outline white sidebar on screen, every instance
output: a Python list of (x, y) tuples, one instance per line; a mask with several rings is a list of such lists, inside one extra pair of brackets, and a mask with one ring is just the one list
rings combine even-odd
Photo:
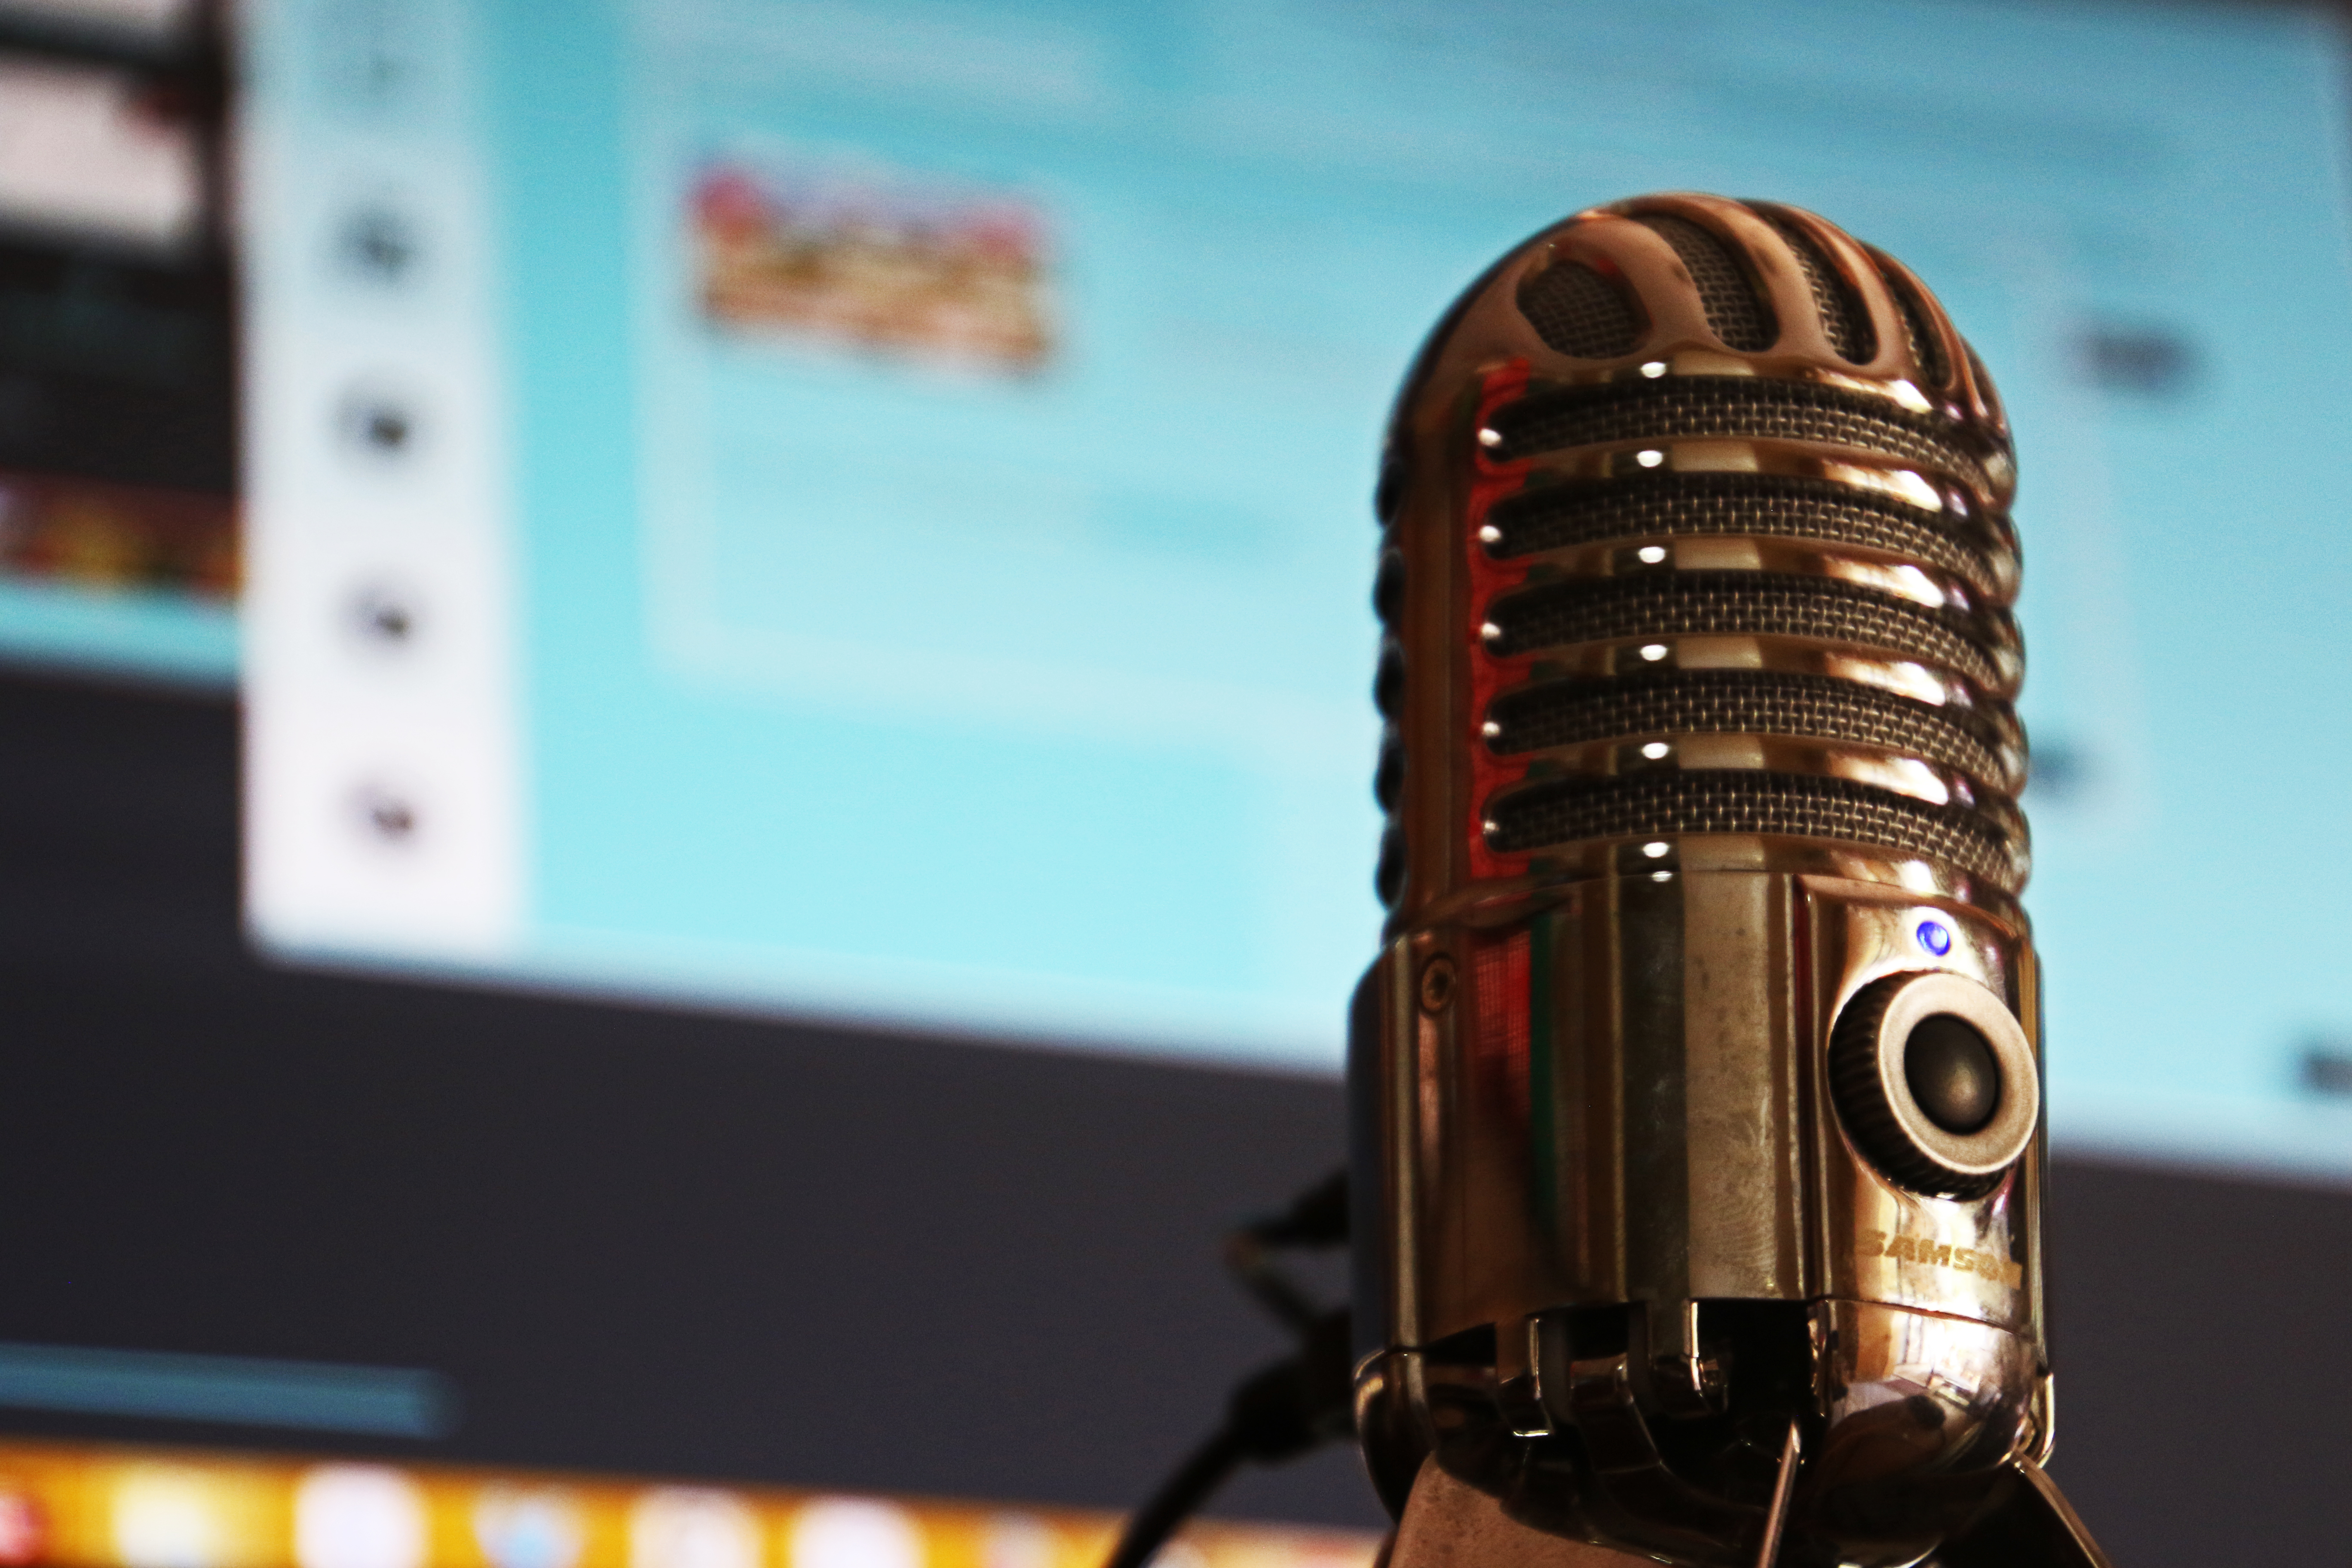
[(349, 29), (304, 49), (265, 16), (250, 16), (251, 68), (262, 79), (241, 136), (241, 218), (251, 239), (247, 285), (247, 484), (250, 574), (246, 599), (247, 912), (265, 944), (447, 962), (488, 961), (509, 950), (520, 922), (523, 883), (509, 536), (512, 509), (494, 305), (494, 256), (462, 5), (446, 0), (397, 6), (342, 9)]

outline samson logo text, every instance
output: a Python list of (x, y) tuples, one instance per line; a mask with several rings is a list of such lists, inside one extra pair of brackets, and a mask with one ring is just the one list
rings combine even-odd
[(1989, 1253), (1956, 1247), (1918, 1237), (1899, 1234), (1890, 1237), (1881, 1230), (1864, 1231), (1859, 1238), (1862, 1255), (1947, 1268), (1997, 1281), (2015, 1289), (2022, 1285), (2022, 1265)]

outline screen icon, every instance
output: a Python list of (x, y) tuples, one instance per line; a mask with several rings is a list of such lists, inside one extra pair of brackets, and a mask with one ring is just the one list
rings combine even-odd
[(424, 1501), (416, 1486), (394, 1469), (363, 1466), (329, 1466), (309, 1470), (297, 1485), (294, 1511), (295, 1559), (299, 1568), (425, 1568), (428, 1535)]
[(920, 1525), (906, 1510), (884, 1502), (855, 1499), (822, 1499), (801, 1510), (787, 1528), (787, 1568), (926, 1568), (927, 1552)]
[(123, 1473), (113, 1487), (110, 1511), (111, 1534), (120, 1563), (125, 1568), (220, 1568), (227, 1557), (228, 1521), (213, 1479), (198, 1470), (175, 1467), (137, 1467)]
[(474, 1530), (478, 1545), (495, 1568), (573, 1568), (581, 1557), (584, 1533), (579, 1510), (570, 1495), (559, 1489), (493, 1487), (484, 1491), (474, 1510)]
[(629, 1568), (761, 1568), (761, 1534), (756, 1518), (746, 1503), (723, 1491), (666, 1488), (643, 1495), (631, 1509), (629, 1519)]

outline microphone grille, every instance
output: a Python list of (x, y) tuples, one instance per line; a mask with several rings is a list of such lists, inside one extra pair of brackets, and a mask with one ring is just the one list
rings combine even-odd
[[(1910, 353), (1927, 383), (1940, 385), (1948, 380), (1952, 367), (1944, 348), (1943, 338), (1929, 320), (1927, 308), (1900, 267), (1886, 265), (1886, 283), (1900, 311)], [(1874, 249), (1870, 255), (1884, 265), (1892, 260)]]
[(1801, 267), (1829, 340), (1843, 358), (1856, 364), (1868, 363), (1876, 353), (1876, 334), (1858, 290), (1838, 272), (1820, 245), (1796, 220), (1779, 210), (1759, 207), (1759, 212), (1784, 239)]
[(1761, 531), (1781, 538), (1842, 542), (1896, 557), (1917, 559), (1965, 580), (1987, 601), (2002, 596), (2005, 557), (2000, 542), (1953, 525), (1953, 520), (1847, 486), (1801, 476), (1695, 473), (1658, 475), (1613, 482), (1562, 483), (1519, 493), (1496, 502), (1487, 518), (1497, 535), (1490, 552), (1500, 560), (1612, 540)]
[(1635, 221), (1663, 237), (1683, 261), (1697, 291), (1710, 329), (1725, 345), (1735, 350), (1752, 352), (1769, 348), (1777, 334), (1770, 315), (1750, 278), (1723, 239), (1694, 221), (1669, 214), (1637, 215)]
[(1912, 855), (1940, 858), (2008, 890), (2022, 883), (2010, 837), (1973, 810), (1933, 804), (1841, 778), (1758, 773), (1669, 773), (1593, 780), (1579, 779), (1532, 786), (1492, 806), (1486, 837), (1498, 852), (1510, 853), (1575, 841), (1729, 834), (1816, 837), (1887, 847)]
[(1494, 602), (1487, 612), (1486, 641), (1502, 658), (1573, 645), (1628, 638), (1719, 635), (1800, 637), (1872, 647), (1958, 672), (1983, 688), (2003, 685), (2000, 655), (2010, 638), (1978, 634), (1958, 611), (1931, 609), (1898, 596), (1833, 579), (1752, 572), (1685, 572), (1544, 584)]
[(2023, 676), (2022, 647), (2011, 614), (2020, 567), (2007, 508), (2015, 475), (2004, 419), (1983, 368), (1909, 272), (1809, 213), (1702, 196), (1654, 196), (1587, 212), (1532, 239), (1475, 286), (1426, 348), (1399, 402), (1378, 503), (1387, 531), (1375, 599), (1386, 631), (1377, 689), (1385, 731), (1374, 790), (1390, 818), (1376, 882), (1398, 921), (1477, 882), (1613, 873), (1622, 841), (1639, 841), (1633, 863), (1655, 867), (1658, 839), (1738, 838), (1737, 863), (1828, 866), (1925, 861), (1957, 896), (2012, 899), (2028, 878), (2024, 736), (2011, 706)]
[(1670, 733), (1785, 735), (1850, 741), (1925, 756), (1965, 774), (1996, 783), (2011, 793), (2022, 786), (2025, 760), (2023, 732), (1997, 711), (1947, 709), (1859, 683), (1820, 675), (1748, 670), (1690, 670), (1654, 676), (1564, 680), (1531, 686), (1501, 696), (1489, 707), (1490, 749), (1506, 756), (1617, 737)]
[(1862, 449), (1947, 471), (1979, 489), (1990, 489), (1983, 456), (1950, 421), (1914, 413), (1880, 397), (1819, 384), (1734, 376), (1672, 376), (1664, 378), (1532, 395), (1496, 412), (1491, 426), (1498, 437), (1492, 455), (1503, 461), (1565, 448), (1612, 442), (1715, 437), (1811, 442)]
[(1613, 358), (1631, 353), (1638, 342), (1643, 323), (1624, 289), (1585, 263), (1564, 260), (1531, 277), (1519, 291), (1518, 307), (1546, 344), (1562, 353), (1587, 359)]

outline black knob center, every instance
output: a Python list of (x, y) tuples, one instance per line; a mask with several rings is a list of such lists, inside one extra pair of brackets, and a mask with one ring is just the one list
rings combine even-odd
[(1953, 1014), (1934, 1014), (1916, 1024), (1906, 1042), (1904, 1062), (1906, 1084), (1920, 1110), (1938, 1128), (1956, 1136), (1972, 1134), (1990, 1123), (1999, 1106), (2001, 1093), (2000, 1069), (1991, 1046), (1976, 1027)]

